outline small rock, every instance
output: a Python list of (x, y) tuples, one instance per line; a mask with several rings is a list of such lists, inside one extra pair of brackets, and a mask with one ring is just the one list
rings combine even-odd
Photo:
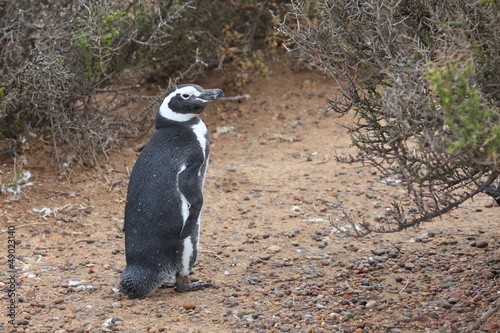
[(492, 331), (498, 331), (498, 330), (500, 327), (500, 325), (496, 323), (489, 323), (487, 324), (486, 324), (485, 328), (487, 329), (485, 330)]
[(444, 301), (441, 304), (443, 308), (447, 309), (451, 309), (453, 305), (451, 303)]
[(262, 255), (261, 255), (258, 257), (262, 260), (268, 260), (270, 259), (272, 255), (270, 254), (264, 254)]
[(374, 308), (378, 306), (378, 303), (376, 302), (377, 301), (371, 300), (367, 302), (365, 306), (368, 309)]
[(404, 268), (408, 270), (411, 270), (415, 268), (415, 264), (408, 262), (409, 263), (405, 263)]
[(341, 315), (346, 317), (349, 318), (354, 318), (354, 315), (350, 312), (346, 311), (342, 311), (341, 314)]
[(78, 286), (82, 284), (82, 282), (78, 280), (69, 280), (68, 282), (68, 286), (70, 287), (74, 287)]
[(497, 202), (493, 199), (489, 199), (485, 202), (484, 207), (489, 208), (493, 207), (497, 207), (499, 206)]
[(483, 270), (483, 272), (482, 272), (484, 277), (488, 279), (492, 279), (495, 278), (496, 274), (493, 272), (489, 270)]
[(60, 298), (59, 299), (55, 299), (54, 302), (56, 304), (60, 304), (64, 302), (64, 299)]
[(268, 251), (276, 253), (280, 251), (282, 249), (279, 246), (275, 245), (271, 246), (267, 248)]
[(196, 305), (187, 303), (188, 304), (183, 304), (182, 307), (183, 308), (187, 310), (191, 310), (196, 308)]
[(479, 248), (484, 248), (488, 247), (489, 243), (486, 241), (479, 241), (476, 243), (476, 247)]
[(439, 231), (435, 230), (429, 230), (427, 234), (429, 238), (430, 237), (434, 237), (440, 233)]

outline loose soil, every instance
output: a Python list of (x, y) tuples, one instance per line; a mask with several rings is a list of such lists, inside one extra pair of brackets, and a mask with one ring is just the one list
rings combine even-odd
[[(206, 179), (200, 250), (192, 278), (213, 282), (214, 288), (180, 295), (171, 288), (162, 288), (144, 300), (129, 300), (117, 291), (120, 274), (125, 267), (123, 213), (129, 173), (138, 155), (133, 149), (139, 142), (131, 139), (110, 152), (98, 171), (74, 167), (62, 174), (51, 166), (51, 144), (42, 139), (28, 136), (24, 151), (33, 186), (25, 187), (19, 196), (1, 195), (1, 238), (0, 284), (3, 290), (11, 285), (8, 252), (8, 235), (15, 239), (15, 298), (3, 292), (1, 332), (335, 332), (404, 332), (449, 331), (471, 325), (499, 298), (500, 245), (499, 208), (485, 208), (486, 196), (482, 194), (447, 215), (414, 229), (394, 234), (374, 234), (361, 239), (349, 238), (333, 229), (329, 221), (342, 221), (344, 210), (368, 224), (379, 220), (393, 199), (411, 207), (401, 185), (385, 181), (374, 169), (359, 165), (344, 165), (336, 162), (335, 154), (356, 154), (342, 125), (349, 125), (352, 119), (323, 112), (326, 98), (332, 98), (338, 93), (329, 79), (316, 72), (295, 70), (276, 63), (267, 77), (254, 80), (239, 90), (233, 88), (231, 76), (216, 72), (198, 83), (208, 88), (222, 88), (228, 97), (243, 93), (251, 95), (248, 100), (211, 102), (202, 116), (211, 134), (211, 159)], [(480, 325), (479, 331), (494, 332), (499, 330), (500, 316), (498, 312)], [(14, 326), (7, 321), (10, 301), (16, 305)], [(0, 167), (5, 180), (12, 172), (12, 162), (6, 162)], [(8, 226), (15, 226), (15, 233), (7, 233)]]

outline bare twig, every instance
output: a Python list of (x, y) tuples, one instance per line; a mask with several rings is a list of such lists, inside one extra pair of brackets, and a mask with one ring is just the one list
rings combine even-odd
[(485, 312), (482, 315), (478, 320), (471, 325), (467, 327), (460, 330), (461, 333), (471, 333), (475, 331), (480, 329), (483, 324), (494, 314), (499, 310), (500, 306), (500, 298), (499, 298), (492, 303), (491, 302), (489, 309)]
[[(15, 225), (16, 230), (22, 228), (36, 226), (43, 225), (47, 225), (51, 223), (33, 223), (31, 224), (17, 225)], [(8, 230), (2, 230), (4, 231), (0, 231), (0, 234), (3, 233), (10, 231)]]
[(225, 100), (230, 101), (237, 100), (237, 101), (245, 99), (246, 100), (248, 100), (250, 97), (250, 95), (246, 94), (242, 95), (241, 95), (226, 97), (221, 97), (220, 100)]
[(401, 293), (406, 289), (409, 284), (409, 279), (406, 277), (404, 277), (406, 281), (404, 286), (403, 287), (399, 292), (400, 293)]

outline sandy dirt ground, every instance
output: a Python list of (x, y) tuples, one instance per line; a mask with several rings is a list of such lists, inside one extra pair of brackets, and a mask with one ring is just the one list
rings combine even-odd
[[(402, 186), (388, 183), (369, 166), (337, 164), (334, 155), (354, 153), (343, 125), (348, 125), (352, 120), (324, 112), (325, 98), (333, 98), (337, 92), (329, 79), (316, 72), (295, 70), (275, 63), (268, 77), (257, 79), (238, 90), (233, 87), (232, 79), (216, 72), (197, 83), (207, 88), (222, 88), (228, 97), (243, 93), (251, 95), (248, 100), (212, 102), (202, 116), (211, 134), (211, 158), (206, 179), (200, 250), (192, 278), (212, 282), (214, 287), (202, 291), (180, 294), (169, 288), (162, 288), (144, 300), (129, 300), (117, 291), (120, 274), (125, 267), (124, 235), (121, 231), (128, 176), (138, 155), (133, 149), (139, 142), (131, 139), (111, 151), (98, 170), (74, 167), (62, 174), (50, 165), (51, 143), (40, 137), (29, 137), (23, 148), (33, 186), (26, 187), (15, 198), (7, 194), (0, 196), (0, 285), (3, 289), (0, 328), (2, 332), (339, 332), (435, 332), (467, 327), (480, 318), (499, 297), (500, 245), (500, 207), (485, 208), (486, 195), (481, 195), (441, 218), (414, 229), (395, 234), (373, 234), (361, 239), (351, 238), (334, 231), (329, 221), (342, 220), (343, 210), (372, 222), (382, 216), (392, 200), (400, 200), (411, 207)], [(500, 314), (496, 313), (480, 325), (478, 332), (495, 332), (499, 330)], [(5, 159), (0, 166), (4, 178), (12, 174), (12, 163)], [(15, 242), (15, 260), (9, 261), (9, 246)], [(15, 294), (9, 295), (8, 290), (14, 284)]]

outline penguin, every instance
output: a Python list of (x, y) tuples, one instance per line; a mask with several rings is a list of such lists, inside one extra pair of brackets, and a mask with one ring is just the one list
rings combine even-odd
[(498, 185), (490, 184), (483, 192), (485, 193), (492, 197), (496, 203), (496, 204), (500, 206), (500, 185)]
[(126, 200), (124, 222), (126, 265), (120, 280), (120, 291), (130, 299), (149, 297), (162, 283), (175, 280), (175, 289), (178, 293), (204, 289), (212, 285), (201, 281), (190, 283), (188, 276), (196, 259), (200, 232), (200, 214), (203, 202), (203, 189), (204, 179), (209, 159), (209, 140), (207, 128), (199, 116), (208, 102), (223, 97), (223, 91), (219, 89), (206, 89), (194, 84), (183, 84), (175, 87), (167, 92), (156, 117), (156, 131), (138, 157), (130, 176)]

